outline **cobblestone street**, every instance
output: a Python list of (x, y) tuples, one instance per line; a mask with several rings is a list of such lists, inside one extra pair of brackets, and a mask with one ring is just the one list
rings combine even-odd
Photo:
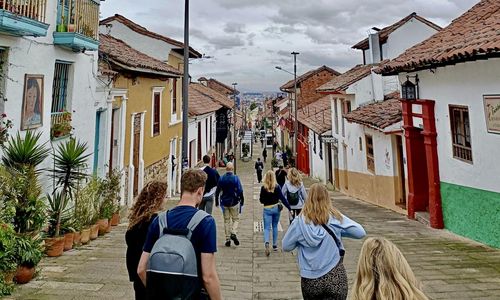
[[(332, 196), (335, 205), (344, 213), (364, 226), (369, 236), (383, 236), (396, 243), (406, 256), (416, 275), (423, 282), (425, 293), (432, 299), (500, 299), (500, 251), (461, 238), (442, 230), (435, 230), (415, 221), (409, 220), (404, 216), (333, 192)], [(260, 187), (257, 183), (252, 161), (248, 163), (237, 161), (237, 173), (241, 177), (245, 192), (245, 204), (239, 229), (240, 246), (224, 247), (224, 240), (222, 215), (220, 209), (213, 208), (218, 228), (218, 244), (217, 263), (224, 299), (301, 299), (300, 282), (295, 256), (289, 253), (273, 252), (267, 258), (264, 252), (263, 235), (261, 231), (262, 209), (258, 199), (258, 194)], [(6, 299), (133, 299), (132, 285), (128, 281), (125, 265), (125, 250), (124, 233), (127, 225), (121, 224), (109, 234), (94, 241), (89, 245), (67, 252), (60, 258), (50, 259), (46, 258), (42, 261), (37, 279), (26, 285), (17, 288), (15, 293)], [(358, 255), (363, 241), (345, 239), (346, 253), (345, 263), (351, 285), (355, 273)], [(281, 221), (281, 225), (285, 231), (289, 222), (284, 211)], [(260, 153), (260, 147), (256, 146), (254, 153)], [(282, 239), (283, 231), (279, 232)], [(270, 167), (269, 160), (266, 168)]]

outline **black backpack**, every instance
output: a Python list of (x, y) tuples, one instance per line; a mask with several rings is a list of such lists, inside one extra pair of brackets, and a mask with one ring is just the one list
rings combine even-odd
[(287, 191), (287, 199), (290, 205), (293, 206), (294, 206), (298, 204), (300, 199), (300, 195), (299, 194), (300, 190), (297, 191), (293, 193), (289, 191)]
[(192, 233), (202, 220), (209, 215), (205, 211), (199, 210), (192, 217), (186, 229), (170, 229), (167, 225), (167, 216), (168, 212), (164, 212), (158, 215), (160, 232), (160, 236), (153, 246), (148, 263), (146, 285), (147, 299), (191, 299), (195, 293), (201, 290), (196, 253), (191, 242)]

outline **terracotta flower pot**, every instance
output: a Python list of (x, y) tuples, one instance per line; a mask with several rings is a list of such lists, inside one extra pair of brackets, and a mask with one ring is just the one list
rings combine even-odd
[(79, 232), (75, 232), (74, 234), (73, 245), (80, 245), (81, 241), (81, 233)]
[(67, 251), (72, 249), (73, 247), (74, 238), (74, 234), (73, 232), (69, 232), (64, 235), (64, 251)]
[(118, 211), (117, 213), (113, 214), (111, 221), (111, 225), (114, 226), (115, 226), (119, 225), (120, 221), (120, 215)]
[(25, 284), (32, 280), (33, 276), (35, 272), (35, 267), (33, 266), (34, 267), (25, 266), (21, 265), (20, 267), (19, 265), (15, 274), (15, 281), (19, 284)]
[(106, 228), (106, 233), (110, 233), (111, 231), (112, 225), (111, 223), (112, 219), (109, 219), (108, 222), (108, 226)]
[(48, 257), (57, 257), (62, 255), (64, 250), (64, 245), (65, 241), (64, 237), (57, 237), (55, 238), (46, 238), (45, 241), (45, 251)]
[(91, 229), (89, 228), (84, 228), (86, 229), (82, 229), (80, 236), (80, 242), (83, 244), (87, 244), (89, 242), (90, 238)]
[(99, 219), (97, 222), (97, 223), (99, 226), (99, 235), (104, 235), (108, 226), (108, 219)]
[(4, 278), (4, 282), (7, 284), (12, 284), (17, 271), (18, 270), (12, 270), (14, 271), (10, 271), (3, 274)]
[(96, 224), (91, 226), (90, 236), (90, 240), (94, 240), (97, 239), (99, 230), (99, 225)]

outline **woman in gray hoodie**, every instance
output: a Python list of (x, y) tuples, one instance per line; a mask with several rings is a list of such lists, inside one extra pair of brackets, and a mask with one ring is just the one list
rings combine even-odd
[(291, 168), (288, 172), (287, 179), (284, 185), (283, 184), (282, 192), (284, 196), (288, 201), (292, 208), (290, 216), (290, 224), (293, 220), (293, 219), (299, 215), (304, 205), (305, 200), (307, 199), (307, 195), (302, 179), (301, 175), (296, 168)]
[(284, 251), (291, 251), (297, 248), (297, 258), (300, 270), (302, 294), (305, 300), (312, 299), (316, 300), (327, 299), (346, 300), (348, 292), (348, 284), (346, 271), (343, 264), (343, 256), (345, 252), (341, 237), (362, 238), (367, 234), (362, 226), (348, 218), (333, 207), (328, 191), (323, 184), (314, 184), (309, 191), (309, 196), (300, 215), (290, 225), (282, 241)]

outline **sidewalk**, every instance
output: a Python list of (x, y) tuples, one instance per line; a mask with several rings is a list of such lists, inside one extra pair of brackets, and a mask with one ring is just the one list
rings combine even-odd
[[(363, 225), (369, 236), (383, 236), (396, 243), (405, 255), (419, 280), (423, 281), (425, 293), (432, 299), (500, 299), (500, 251), (458, 237), (443, 230), (435, 230), (391, 211), (346, 196), (332, 191), (334, 205), (351, 218)], [(215, 206), (213, 214), (217, 223), (218, 239), (217, 267), (221, 282), (224, 299), (301, 299), (300, 279), (295, 256), (291, 253), (271, 252), (270, 257), (265, 257), (261, 225), (262, 217), (262, 207), (258, 199), (260, 186), (256, 181), (254, 161), (246, 163), (237, 160), (237, 172), (242, 181), (245, 193), (245, 203), (239, 229), (240, 246), (225, 247), (222, 212)], [(14, 295), (5, 299), (133, 299), (133, 289), (128, 280), (125, 264), (125, 248), (124, 235), (127, 224), (121, 224), (109, 234), (94, 241), (88, 246), (67, 252), (60, 258), (44, 258), (40, 266), (41, 270), (37, 279), (24, 286), (18, 286)], [(346, 250), (345, 264), (351, 288), (353, 281), (362, 240), (343, 239)], [(285, 208), (281, 220), (281, 225), (285, 231), (288, 225)], [(259, 145), (255, 145), (254, 160), (261, 153)], [(271, 169), (269, 159), (265, 170)], [(279, 231), (280, 242), (284, 231)], [(306, 186), (313, 181), (306, 180)]]

